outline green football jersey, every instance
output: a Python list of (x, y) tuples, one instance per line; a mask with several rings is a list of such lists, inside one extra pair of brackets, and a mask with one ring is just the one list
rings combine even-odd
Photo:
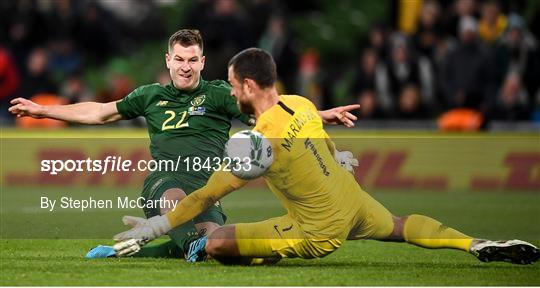
[(197, 165), (194, 166), (194, 161), (205, 161), (209, 159), (213, 160), (217, 157), (222, 157), (224, 146), (229, 137), (232, 119), (235, 118), (251, 126), (254, 121), (251, 117), (240, 112), (235, 98), (230, 95), (230, 85), (223, 80), (207, 81), (201, 79), (197, 87), (190, 91), (180, 91), (171, 84), (163, 86), (156, 83), (139, 87), (117, 103), (117, 109), (124, 119), (130, 119), (140, 116), (145, 117), (151, 142), (150, 151), (154, 160), (171, 160), (179, 162), (175, 173), (206, 180), (214, 170), (207, 167), (203, 169)]

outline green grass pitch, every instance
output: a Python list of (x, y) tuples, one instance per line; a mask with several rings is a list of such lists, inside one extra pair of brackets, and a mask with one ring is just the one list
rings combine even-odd
[[(286, 259), (273, 266), (246, 267), (238, 266), (223, 266), (215, 262), (190, 264), (178, 259), (107, 259), (87, 260), (82, 257), (91, 246), (112, 242), (106, 239), (50, 239), (10, 239), (14, 229), (25, 229), (31, 222), (40, 221), (43, 232), (36, 228), (25, 238), (39, 238), (35, 235), (50, 235), (56, 229), (81, 229), (99, 229), (103, 235), (111, 235), (124, 229), (119, 220), (122, 214), (143, 215), (140, 211), (99, 210), (82, 213), (66, 212), (49, 219), (49, 214), (26, 210), (21, 211), (12, 203), (25, 203), (33, 192), (50, 195), (63, 192), (52, 189), (41, 189), (33, 187), (4, 191), (2, 197), (2, 238), (0, 242), (0, 285), (113, 285), (136, 286), (170, 285), (255, 285), (259, 286), (288, 285), (525, 285), (540, 285), (540, 264), (521, 266), (504, 263), (482, 263), (472, 256), (460, 251), (448, 250), (429, 250), (401, 243), (391, 243), (372, 241), (350, 241), (337, 251), (325, 258), (312, 260)], [(525, 194), (511, 193), (498, 194), (450, 193), (432, 193), (384, 191), (373, 195), (396, 214), (420, 213), (431, 216), (450, 226), (474, 236), (497, 239), (519, 238), (540, 245), (540, 193)], [(222, 202), (229, 217), (229, 223), (255, 221), (282, 214), (283, 210), (269, 191), (262, 189), (245, 189), (230, 195)], [(85, 195), (107, 194), (113, 191), (85, 189)], [(137, 189), (131, 187), (128, 195), (137, 195)], [(61, 222), (74, 227), (57, 227)]]

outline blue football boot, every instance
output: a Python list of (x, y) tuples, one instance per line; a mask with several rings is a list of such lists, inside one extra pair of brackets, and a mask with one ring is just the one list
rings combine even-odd
[(98, 246), (93, 248), (87, 253), (85, 257), (89, 259), (104, 258), (112, 257), (116, 257), (116, 253), (112, 246), (108, 246), (100, 245)]
[(205, 246), (208, 239), (206, 235), (193, 241), (189, 244), (189, 247), (186, 254), (185, 253), (185, 258), (187, 262), (201, 262), (206, 261), (207, 257), (207, 254), (205, 250)]

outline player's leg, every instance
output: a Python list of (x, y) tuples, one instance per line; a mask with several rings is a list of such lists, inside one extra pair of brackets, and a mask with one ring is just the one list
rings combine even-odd
[(473, 239), (473, 238), (449, 227), (443, 225), (439, 222), (431, 218), (420, 215), (413, 215), (406, 217), (396, 217), (389, 212), (384, 206), (369, 195), (369, 194), (361, 190), (362, 206), (358, 212), (357, 223), (350, 233), (348, 239), (372, 239), (388, 241), (403, 241), (423, 247), (428, 248), (453, 248), (468, 251)]
[(435, 219), (422, 215), (413, 214), (405, 217), (397, 217), (392, 215), (393, 229), (390, 235), (381, 239), (381, 240), (396, 241), (402, 241), (426, 248), (449, 248), (462, 250), (468, 252), (474, 239), (471, 237), (453, 228), (444, 225)]
[[(188, 259), (192, 249), (197, 248), (199, 244), (197, 240), (202, 236), (207, 235), (211, 233), (218, 228), (224, 225), (227, 216), (223, 213), (219, 200), (214, 205), (196, 217), (191, 221), (183, 225), (169, 231), (168, 235), (178, 248), (174, 249), (170, 243), (165, 243), (155, 246), (145, 246), (133, 257), (177, 257), (182, 254)], [(173, 178), (166, 174), (164, 177), (149, 177), (150, 180), (145, 181), (145, 188), (142, 196), (146, 199), (150, 199), (154, 200), (159, 199), (164, 203), (177, 203), (194, 191), (205, 185), (205, 180), (195, 179), (186, 176), (179, 175)], [(145, 209), (146, 218), (165, 214), (175, 208), (172, 206), (162, 206), (162, 207), (150, 209)], [(196, 260), (199, 261), (205, 261), (204, 256)]]
[(216, 230), (221, 227), (225, 224), (226, 218), (221, 209), (220, 205), (214, 205), (214, 206), (205, 211), (199, 215), (194, 219), (195, 225), (198, 232), (199, 238), (191, 240), (187, 245), (185, 252), (185, 257), (188, 262), (199, 262), (207, 260), (207, 255), (204, 251), (204, 247), (206, 243), (207, 236), (211, 234)]
[(136, 254), (132, 255), (132, 257), (142, 257), (163, 258), (182, 258), (184, 255), (184, 250), (179, 247), (173, 240), (167, 240), (167, 241), (157, 244), (143, 246)]
[[(186, 250), (190, 241), (197, 238), (197, 234), (196, 229), (192, 221), (171, 230), (168, 234), (172, 242), (166, 242), (161, 244), (144, 246), (141, 250), (132, 256), (135, 257), (156, 257), (177, 258), (182, 256)], [(173, 201), (179, 201), (186, 197), (186, 193), (180, 188), (182, 185), (178, 180), (168, 177), (154, 177), (150, 176), (145, 182), (145, 186), (142, 195), (147, 200), (167, 200), (160, 203), (173, 203)], [(164, 206), (143, 209), (147, 218), (164, 214), (173, 209), (174, 207), (170, 205), (162, 205)]]
[(509, 262), (517, 264), (530, 264), (536, 262), (540, 257), (540, 251), (533, 245), (525, 241), (517, 240), (494, 241), (470, 237), (452, 228), (445, 226), (436, 220), (426, 216), (413, 214), (405, 217), (393, 217), (394, 224), (394, 228), (390, 239), (397, 239), (401, 238), (410, 243), (421, 247), (430, 248), (450, 248), (462, 250), (470, 253), (474, 255), (480, 260), (484, 262), (499, 261)]
[[(215, 204), (194, 218), (193, 220), (199, 238), (192, 239), (185, 245), (185, 257), (188, 262), (198, 262), (206, 260), (206, 254), (200, 254), (199, 251), (204, 248), (206, 238), (203, 238), (225, 224), (227, 218), (222, 209), (221, 204), (218, 200)], [(196, 180), (186, 183), (185, 188), (188, 195), (199, 188), (205, 185), (205, 182), (201, 182)]]
[(270, 262), (274, 263), (278, 261), (281, 257), (273, 251), (271, 243), (272, 239), (279, 236), (272, 227), (278, 224), (269, 224), (270, 219), (265, 221), (254, 223), (227, 225), (220, 227), (208, 235), (198, 239), (191, 244), (190, 251), (188, 255), (187, 260), (191, 262), (202, 261), (199, 259), (204, 259), (207, 255), (215, 259), (224, 264), (231, 265), (240, 265), (263, 264)]
[[(168, 234), (171, 240), (163, 243), (143, 246), (137, 253), (129, 256), (134, 257), (178, 258), (183, 256), (190, 242), (197, 238), (197, 232), (192, 220), (176, 228), (171, 230)], [(141, 196), (146, 200), (168, 200), (160, 203), (174, 203), (171, 201), (179, 201), (187, 195), (181, 188), (181, 183), (177, 180), (171, 177), (157, 173), (153, 173), (147, 177)], [(98, 258), (115, 257), (116, 253), (112, 246), (105, 246), (101, 245), (90, 250), (86, 256), (88, 258)], [(174, 208), (170, 205), (164, 205), (161, 207), (147, 207), (143, 208), (146, 218), (164, 214)]]
[(253, 223), (244, 223), (233, 225), (227, 225), (220, 228), (215, 231), (206, 239), (204, 248), (205, 252), (223, 264), (272, 264), (277, 262), (282, 258), (288, 258), (299, 257), (308, 259), (318, 257), (323, 257), (334, 251), (341, 245), (342, 241), (338, 239), (307, 239), (306, 235), (299, 224), (286, 214), (285, 216), (273, 218), (264, 221)]
[[(236, 225), (226, 225), (216, 230), (208, 236), (205, 247), (205, 252), (210, 256), (223, 264), (230, 265), (251, 265), (254, 257), (243, 255), (240, 252), (236, 234)], [(265, 247), (265, 245), (257, 245), (260, 247)]]
[[(255, 250), (246, 247), (242, 247), (243, 252), (240, 252), (239, 241), (236, 233), (237, 229), (236, 225), (227, 225), (222, 227), (221, 227), (209, 236), (205, 248), (206, 252), (213, 258), (226, 265), (257, 265), (274, 264), (278, 262), (282, 257), (271, 251), (270, 246), (266, 241), (256, 240)], [(252, 246), (255, 244), (251, 240), (248, 246)], [(240, 244), (245, 246), (248, 243)]]
[(194, 224), (195, 222), (195, 227), (200, 237), (201, 236), (210, 235), (214, 231), (225, 224), (227, 218), (222, 209), (220, 201), (217, 201), (214, 205), (203, 212), (193, 219)]
[(483, 261), (504, 261), (516, 263), (528, 263), (536, 261), (539, 256), (538, 249), (529, 243), (517, 240), (498, 242), (476, 239), (455, 229), (444, 225), (435, 219), (425, 216), (416, 214), (403, 217), (397, 217), (393, 215), (381, 204), (366, 193), (362, 191), (362, 202), (364, 206), (359, 209), (358, 222), (350, 233), (348, 239), (373, 239), (387, 241), (402, 241), (426, 248), (446, 248), (457, 249), (471, 253)]

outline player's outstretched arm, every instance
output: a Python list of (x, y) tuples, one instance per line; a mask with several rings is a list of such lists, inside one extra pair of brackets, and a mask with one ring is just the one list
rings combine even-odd
[(352, 104), (354, 105), (341, 106), (333, 108), (328, 110), (318, 111), (319, 115), (321, 118), (324, 124), (335, 125), (343, 125), (350, 128), (354, 127), (354, 123), (357, 119), (357, 117), (350, 113), (350, 111), (361, 108), (359, 104)]
[(116, 102), (103, 103), (93, 102), (86, 102), (68, 105), (40, 105), (30, 100), (23, 98), (17, 98), (10, 101), (12, 106), (7, 110), (18, 117), (23, 117), (28, 116), (34, 118), (50, 118), (74, 123), (85, 124), (104, 124), (120, 120), (123, 117), (119, 113), (116, 106)]

